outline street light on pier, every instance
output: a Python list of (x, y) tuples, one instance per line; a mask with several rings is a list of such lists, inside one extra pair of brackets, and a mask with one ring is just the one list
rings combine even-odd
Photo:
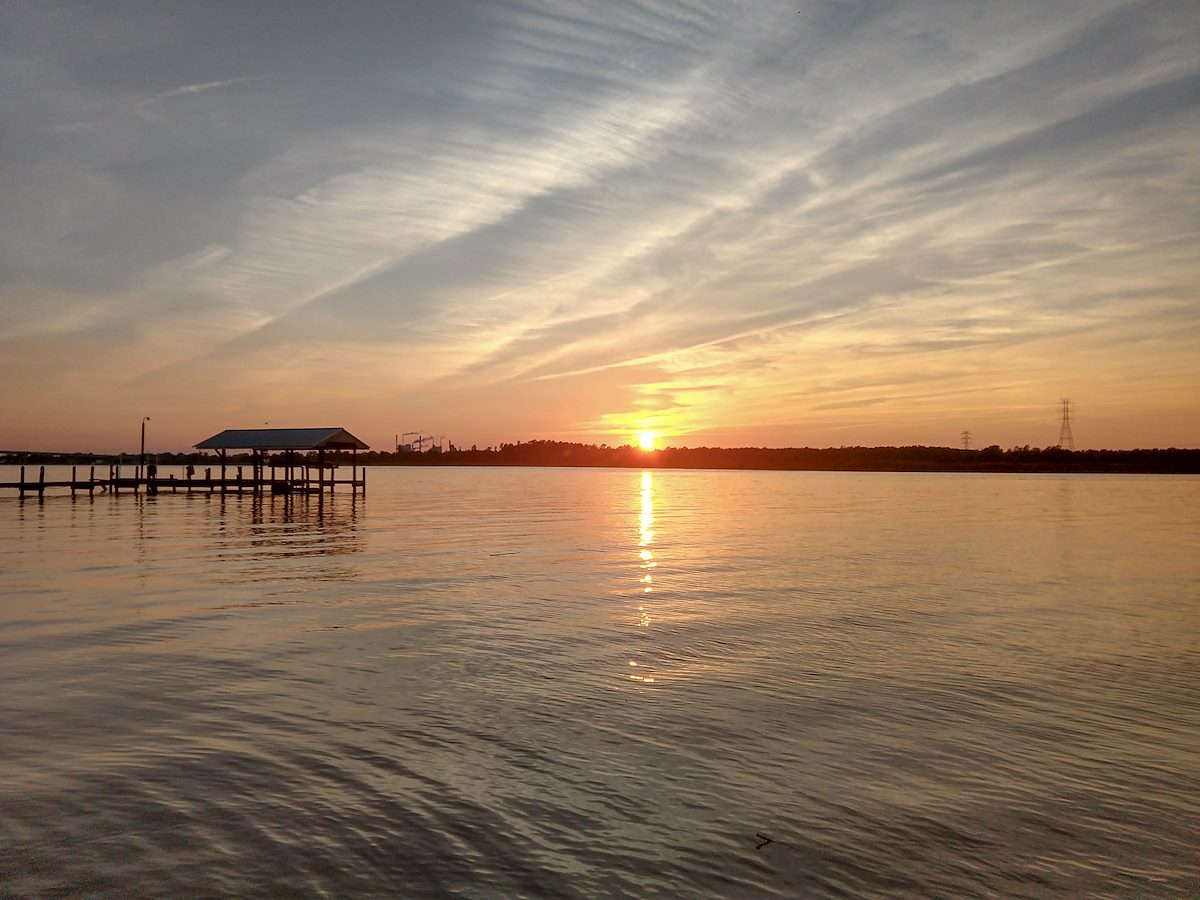
[(145, 423), (150, 421), (150, 417), (143, 417), (141, 423), (141, 431), (140, 458), (138, 477), (141, 478), (145, 470)]

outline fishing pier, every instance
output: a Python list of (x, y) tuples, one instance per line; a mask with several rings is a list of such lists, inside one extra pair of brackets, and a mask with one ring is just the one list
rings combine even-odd
[[(0, 489), (17, 489), (21, 498), (30, 493), (42, 498), (47, 488), (69, 488), (72, 496), (84, 491), (92, 497), (97, 490), (114, 494), (124, 491), (152, 496), (162, 493), (189, 493), (316, 494), (333, 493), (341, 485), (355, 495), (366, 495), (366, 469), (357, 465), (356, 452), (370, 447), (343, 428), (302, 428), (298, 429), (237, 429), (224, 431), (194, 445), (195, 449), (215, 451), (214, 465), (204, 467), (200, 475), (193, 464), (186, 465), (183, 475), (160, 476), (156, 464), (136, 464), (133, 476), (122, 472), (121, 464), (109, 464), (106, 472), (92, 464), (83, 478), (78, 466), (72, 466), (70, 479), (46, 479), (46, 466), (39, 466), (35, 478), (31, 467), (21, 466), (18, 482), (0, 482)], [(326, 453), (347, 451), (351, 454), (350, 478), (338, 478), (338, 466), (327, 460)], [(230, 464), (228, 456), (230, 450), (250, 453), (249, 463)]]

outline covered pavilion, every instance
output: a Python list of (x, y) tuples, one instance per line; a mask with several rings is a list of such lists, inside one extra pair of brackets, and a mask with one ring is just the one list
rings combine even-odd
[[(254, 469), (254, 482), (264, 482), (263, 472), (267, 452), (280, 452), (284, 454), (285, 478), (280, 487), (289, 488), (295, 481), (294, 468), (306, 465), (298, 458), (300, 453), (317, 452), (318, 490), (322, 489), (326, 481), (324, 476), (326, 451), (350, 451), (352, 458), (352, 485), (358, 486), (356, 454), (358, 450), (368, 450), (369, 446), (343, 428), (337, 427), (320, 428), (289, 428), (227, 429), (194, 445), (195, 449), (216, 451), (221, 461), (221, 480), (225, 478), (226, 455), (229, 450), (251, 450)], [(331, 489), (336, 481), (331, 477), (328, 481)], [(305, 475), (303, 481), (306, 486), (311, 482)], [(273, 488), (277, 488), (273, 479)]]

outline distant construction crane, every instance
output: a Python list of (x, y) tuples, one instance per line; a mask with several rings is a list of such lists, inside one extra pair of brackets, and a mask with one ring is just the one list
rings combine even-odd
[(420, 432), (406, 432), (397, 436), (397, 452), (427, 452), (434, 451), (441, 452), (443, 448), (443, 443), (446, 439), (446, 435), (424, 435)]
[(963, 450), (971, 450), (970, 444), (972, 433), (968, 430), (961, 431), (962, 447)]
[(1057, 446), (1062, 449), (1075, 451), (1075, 444), (1072, 433), (1070, 419), (1071, 402), (1068, 398), (1060, 400), (1061, 418), (1060, 432)]

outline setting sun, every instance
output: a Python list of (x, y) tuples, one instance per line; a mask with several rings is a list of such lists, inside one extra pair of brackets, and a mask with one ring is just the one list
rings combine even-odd
[(641, 431), (638, 435), (638, 439), (641, 449), (648, 451), (655, 449), (655, 443), (657, 436), (656, 432), (646, 431)]

